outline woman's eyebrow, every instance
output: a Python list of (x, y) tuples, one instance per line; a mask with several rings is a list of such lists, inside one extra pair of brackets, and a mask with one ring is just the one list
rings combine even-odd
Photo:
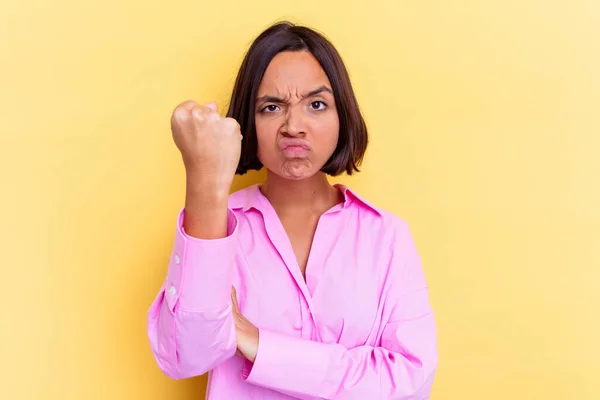
[(286, 102), (285, 99), (276, 96), (270, 95), (266, 95), (260, 97), (256, 99), (256, 103), (260, 103), (265, 102), (273, 103), (282, 104)]
[(323, 85), (309, 92), (305, 95), (302, 96), (302, 98), (305, 98), (314, 96), (323, 92), (327, 92), (333, 95), (333, 93), (331, 89), (324, 85)]
[[(256, 101), (257, 103), (262, 102), (267, 102), (281, 104), (286, 103), (286, 99), (279, 97), (271, 95), (266, 95), (259, 97)], [(327, 92), (333, 95), (333, 93), (331, 89), (324, 85), (312, 90), (307, 93), (302, 95), (301, 98), (302, 99), (314, 96), (323, 92)]]

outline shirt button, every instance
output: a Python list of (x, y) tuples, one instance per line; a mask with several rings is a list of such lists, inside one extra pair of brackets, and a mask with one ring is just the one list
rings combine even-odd
[(180, 258), (176, 253), (174, 257), (175, 263), (176, 264), (178, 264), (176, 265), (180, 264)]
[(173, 286), (171, 286), (168, 291), (169, 295), (175, 295), (176, 291), (176, 288)]

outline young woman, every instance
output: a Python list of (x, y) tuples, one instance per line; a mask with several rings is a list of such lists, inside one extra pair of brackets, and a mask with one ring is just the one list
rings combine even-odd
[[(200, 105), (193, 101), (182, 102), (174, 111), (171, 122), (173, 138), (182, 155), (187, 179), (185, 206), (178, 217), (173, 250), (165, 281), (149, 311), (148, 332), (153, 353), (161, 370), (170, 377), (178, 379), (209, 373), (208, 400), (269, 399), (428, 399), (437, 365), (436, 327), (420, 259), (405, 221), (369, 203), (344, 185), (329, 185), (327, 177), (357, 171), (367, 146), (367, 132), (345, 66), (331, 42), (313, 30), (285, 22), (274, 25), (262, 33), (251, 46), (239, 71), (226, 119), (220, 116), (214, 103)], [(264, 167), (267, 171), (266, 181), (229, 195), (234, 174)]]

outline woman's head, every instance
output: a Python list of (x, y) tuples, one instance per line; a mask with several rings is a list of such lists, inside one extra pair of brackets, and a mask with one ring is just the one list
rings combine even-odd
[(240, 123), (243, 136), (241, 157), (237, 173), (242, 174), (248, 170), (259, 169), (264, 165), (273, 173), (289, 179), (304, 179), (320, 171), (334, 176), (346, 172), (350, 174), (357, 170), (366, 150), (368, 140), (366, 126), (361, 114), (345, 67), (339, 55), (331, 43), (320, 34), (308, 28), (285, 22), (271, 26), (254, 41), (244, 59), (236, 80), (227, 116), (234, 118)]

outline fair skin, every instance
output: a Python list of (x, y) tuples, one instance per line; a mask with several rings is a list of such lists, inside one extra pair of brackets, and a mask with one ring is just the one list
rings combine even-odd
[[(258, 90), (255, 115), (258, 144), (258, 157), (267, 170), (267, 178), (261, 186), (261, 191), (273, 206), (290, 240), (301, 271), (304, 276), (316, 226), (321, 215), (343, 199), (341, 193), (329, 184), (326, 176), (321, 170), (336, 148), (339, 134), (339, 121), (331, 85), (324, 71), (312, 54), (303, 52), (281, 52), (274, 57), (264, 74)], [(227, 199), (241, 153), (241, 136), (239, 126), (235, 120), (219, 116), (214, 102), (203, 106), (193, 101), (187, 101), (176, 107), (171, 121), (174, 140), (181, 152), (186, 170), (186, 195), (184, 229), (188, 235), (203, 239), (216, 239), (227, 236)], [(259, 330), (240, 313), (235, 291), (232, 287), (233, 315), (236, 327), (238, 354), (254, 362), (258, 348)]]
[(266, 70), (258, 90), (255, 117), (258, 142), (258, 157), (267, 170), (267, 179), (260, 189), (276, 211), (289, 238), (297, 258), (300, 270), (304, 275), (314, 232), (320, 215), (339, 201), (340, 192), (328, 183), (326, 176), (320, 170), (336, 149), (339, 133), (339, 120), (329, 79), (316, 59), (308, 52), (282, 52), (275, 56)]

